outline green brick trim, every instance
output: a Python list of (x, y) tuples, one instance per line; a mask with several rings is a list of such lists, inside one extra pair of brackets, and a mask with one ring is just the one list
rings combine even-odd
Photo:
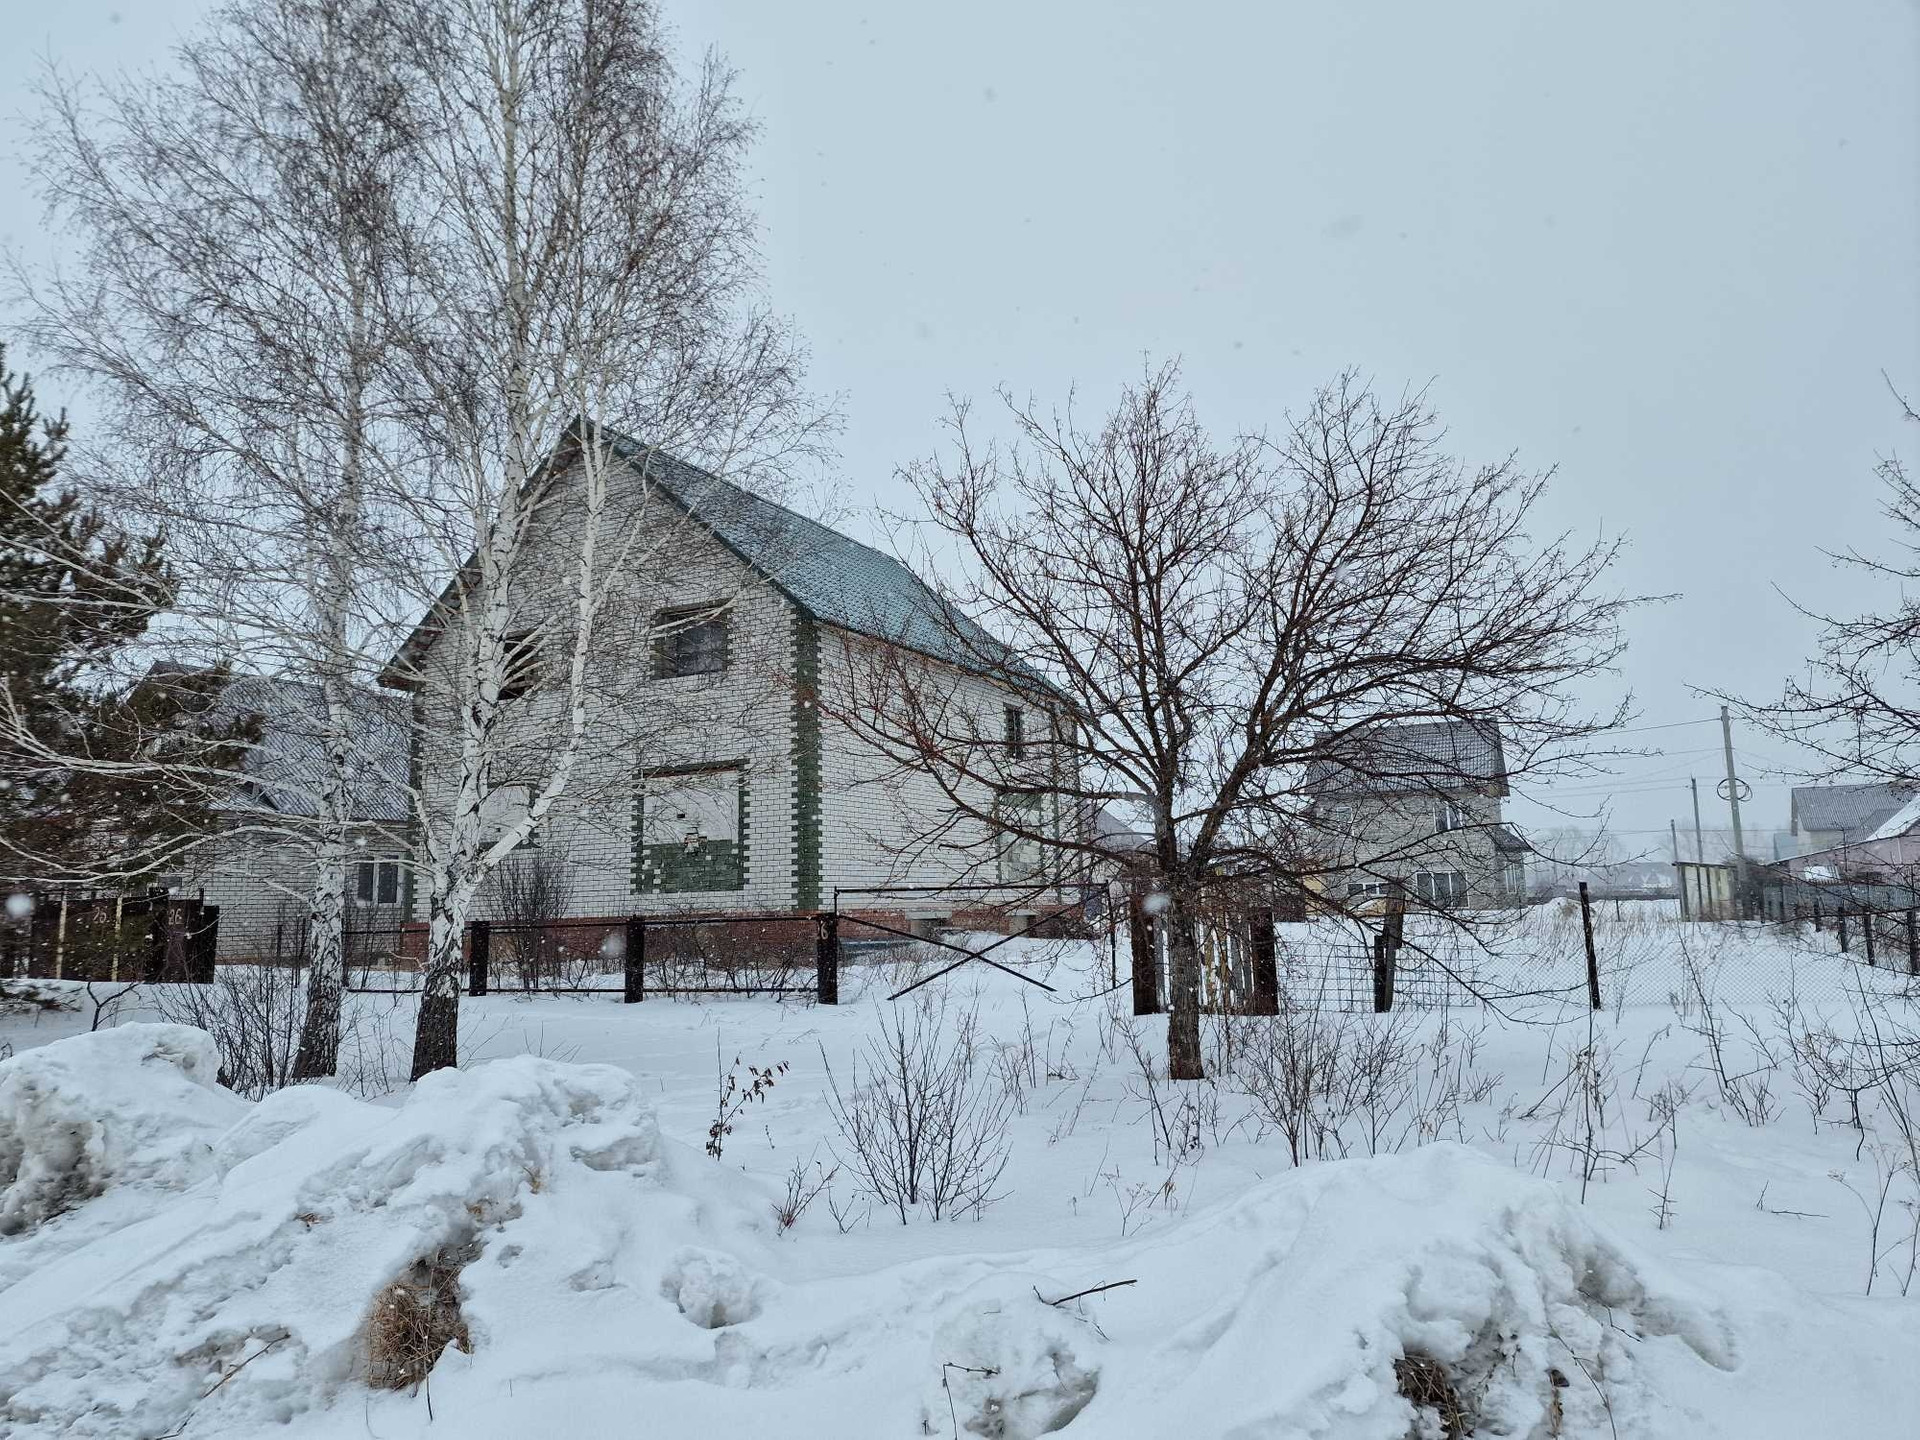
[(403, 920), (412, 921), (416, 915), (417, 881), (415, 866), (421, 856), (423, 841), (419, 817), (423, 808), (421, 801), (424, 772), (422, 745), (424, 700), (422, 690), (416, 689), (410, 697), (409, 711), (407, 816), (404, 843), (409, 863), (402, 866), (401, 895)]
[(791, 767), (793, 788), (791, 802), (794, 906), (805, 911), (822, 907), (822, 741), (817, 696), (820, 674), (820, 644), (818, 623), (797, 605), (792, 611), (794, 695), (792, 701), (793, 750)]
[[(750, 775), (744, 759), (679, 767), (665, 767), (642, 773), (634, 802), (632, 887), (635, 894), (658, 894), (737, 891), (746, 888), (750, 877)], [(690, 853), (678, 843), (645, 844), (645, 780), (726, 771), (735, 772), (739, 839), (735, 841), (706, 841), (697, 852)]]

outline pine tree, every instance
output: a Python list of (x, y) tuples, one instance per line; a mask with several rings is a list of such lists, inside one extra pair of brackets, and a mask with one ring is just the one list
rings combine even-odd
[(197, 723), (225, 682), (221, 672), (153, 666), (134, 676), (135, 650), (172, 593), (161, 534), (129, 535), (59, 479), (69, 437), (66, 416), (39, 413), (30, 379), (10, 372), (0, 345), (0, 877), (29, 882), (74, 878), (126, 880), (163, 865), (211, 825), (209, 801), (218, 789), (202, 773), (235, 761), (242, 734), (207, 735)]

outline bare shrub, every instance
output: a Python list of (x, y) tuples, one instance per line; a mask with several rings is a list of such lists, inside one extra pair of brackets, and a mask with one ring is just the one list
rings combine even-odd
[(1738, 1018), (1746, 1031), (1749, 1053), (1744, 1062), (1733, 1054), (1734, 1039), (1721, 1011), (1708, 968), (1693, 945), (1683, 940), (1680, 950), (1685, 982), (1684, 994), (1673, 1001), (1683, 1026), (1700, 1038), (1705, 1045), (1704, 1062), (1724, 1104), (1750, 1126), (1764, 1126), (1779, 1115), (1779, 1101), (1771, 1091), (1781, 1060), (1751, 1020), (1743, 1015)]
[(502, 929), (494, 936), (495, 962), (525, 993), (580, 983), (582, 965), (591, 968), (598, 954), (575, 955), (565, 946), (563, 934), (553, 927), (569, 913), (574, 890), (571, 866), (564, 855), (535, 848), (511, 856), (489, 874), (485, 888), (490, 907), (498, 917)]
[(879, 1033), (867, 1042), (865, 1072), (856, 1054), (844, 1089), (821, 1048), (829, 1083), (828, 1108), (847, 1153), (836, 1156), (857, 1178), (862, 1189), (906, 1223), (912, 1210), (924, 1204), (934, 1220), (978, 1213), (994, 1200), (1008, 1159), (1012, 1098), (983, 1061), (976, 1010), (952, 1013), (945, 998), (923, 994), (918, 1003), (894, 1004), (881, 1014)]
[(292, 1083), (306, 1001), (304, 974), (301, 965), (256, 965), (223, 965), (217, 968), (213, 983), (201, 985), (155, 985), (150, 992), (151, 1005), (163, 1020), (203, 1030), (213, 1038), (221, 1058), (219, 1082), (251, 1100)]
[(778, 1231), (783, 1234), (792, 1228), (820, 1196), (828, 1190), (840, 1167), (829, 1168), (818, 1162), (813, 1162), (810, 1174), (808, 1161), (796, 1159), (786, 1175), (785, 1192), (782, 1199), (773, 1203), (772, 1208)]
[(726, 1138), (731, 1134), (735, 1120), (750, 1104), (764, 1099), (789, 1067), (784, 1060), (768, 1068), (747, 1064), (748, 1081), (742, 1082), (739, 1073), (742, 1062), (737, 1055), (731, 1068), (722, 1070), (719, 1043), (716, 1038), (716, 1115), (710, 1125), (705, 1147), (706, 1153), (714, 1159), (721, 1159)]

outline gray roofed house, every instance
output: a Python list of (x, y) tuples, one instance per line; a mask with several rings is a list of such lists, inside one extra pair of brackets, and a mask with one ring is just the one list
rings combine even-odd
[(1501, 804), (1508, 791), (1504, 748), (1497, 729), (1463, 722), (1428, 722), (1367, 728), (1324, 745), (1321, 757), (1309, 763), (1302, 783), (1313, 801), (1313, 825), (1337, 870), (1328, 883), (1336, 899), (1369, 901), (1400, 885), (1412, 900), (1439, 908), (1482, 908), (1520, 903), (1525, 893), (1526, 840), (1504, 821)]
[(1456, 721), (1400, 724), (1360, 731), (1327, 745), (1324, 756), (1308, 765), (1303, 787), (1314, 795), (1404, 794), (1474, 788), (1499, 797), (1508, 793), (1503, 745), (1497, 729)]
[(1801, 843), (1801, 854), (1864, 841), (1916, 794), (1913, 788), (1887, 783), (1864, 783), (1860, 784), (1798, 786), (1791, 791), (1791, 830)]
[[(196, 891), (219, 910), (218, 955), (223, 960), (290, 955), (304, 920), (304, 899), (317, 872), (314, 828), (300, 823), (315, 818), (324, 773), (324, 700), (318, 684), (283, 676), (237, 675), (228, 682), (212, 709), (217, 717), (259, 717), (259, 738), (241, 761), (246, 776), (218, 806), (223, 828), (180, 877), (181, 889)], [(406, 826), (410, 816), (409, 775), (410, 713), (406, 697), (358, 688), (352, 702), (353, 785), (346, 885), (350, 928), (363, 929), (397, 925), (403, 916)]]
[[(954, 612), (900, 560), (661, 450), (604, 428), (599, 433), (626, 467), (608, 476), (617, 498), (625, 486), (644, 535), (634, 561), (608, 577), (612, 601), (584, 659), (597, 700), (564, 794), (539, 819), (538, 849), (568, 865), (572, 917), (618, 917), (693, 907), (711, 913), (815, 910), (847, 891), (870, 897), (876, 886), (1023, 885), (1044, 875), (983, 814), (1032, 803), (1019, 789), (957, 807), (932, 774), (891, 761), (848, 717), (875, 660), (895, 649), (930, 672), (983, 739), (1035, 764), (1060, 734), (1064, 700), (984, 629)], [(453, 629), (462, 593), (450, 584), (382, 674), (383, 685), (411, 690), (422, 715), (448, 713), (459, 658), (440, 643)], [(519, 709), (501, 722), (500, 743), (527, 756), (494, 776), (485, 804), (502, 825), (521, 815), (543, 773), (541, 714), (554, 698), (537, 678), (510, 699)], [(550, 459), (551, 481), (524, 554), (550, 553), (564, 567), (583, 513), (566, 471), (576, 462), (578, 425)], [(531, 634), (566, 603), (559, 569), (532, 561), (508, 582), (510, 622)], [(417, 723), (415, 769), (430, 800), (458, 780), (460, 761), (442, 723)], [(888, 901), (918, 919), (955, 909), (955, 898)], [(958, 828), (915, 849), (914, 836), (951, 820)]]

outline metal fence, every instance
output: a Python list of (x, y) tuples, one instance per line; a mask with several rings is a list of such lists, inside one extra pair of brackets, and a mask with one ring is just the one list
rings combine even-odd
[(213, 978), (220, 910), (197, 897), (175, 896), (162, 889), (136, 893), (100, 891), (64, 890), (9, 895), (4, 922), (0, 922), (0, 976), (130, 983), (209, 983)]
[[(839, 955), (831, 924), (814, 912), (740, 915), (657, 915), (522, 922), (471, 921), (462, 940), (467, 993), (474, 998), (496, 993), (615, 995), (632, 1004), (652, 995), (812, 996), (836, 1004)], [(417, 994), (426, 956), (426, 927), (417, 925), (348, 933), (349, 990), (369, 994)]]

